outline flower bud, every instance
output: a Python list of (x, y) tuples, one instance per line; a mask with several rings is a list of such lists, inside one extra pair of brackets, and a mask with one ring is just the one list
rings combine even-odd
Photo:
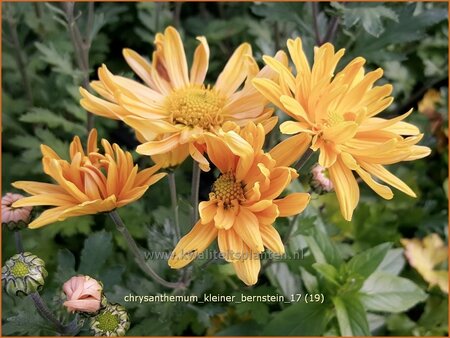
[(63, 304), (69, 312), (74, 312), (95, 313), (101, 308), (102, 292), (102, 285), (96, 280), (88, 276), (74, 276), (64, 283), (63, 288), (63, 292), (65, 293), (67, 300)]
[(90, 327), (94, 333), (95, 336), (124, 336), (129, 328), (130, 324), (128, 313), (124, 307), (118, 304), (108, 304), (105, 308), (101, 310), (99, 314), (92, 318)]
[(330, 192), (334, 189), (332, 181), (330, 179), (327, 174), (327, 169), (317, 164), (311, 171), (312, 177), (311, 181), (311, 185), (314, 191), (315, 192), (319, 194)]
[(30, 218), (30, 214), (32, 210), (32, 207), (23, 207), (13, 208), (11, 205), (18, 200), (24, 198), (22, 195), (13, 193), (8, 193), (2, 197), (2, 224), (6, 225), (10, 230), (18, 230), (25, 227), (29, 224)]
[(28, 252), (22, 252), (11, 257), (2, 268), (2, 283), (5, 290), (9, 295), (16, 295), (21, 296), (30, 294), (41, 290), (45, 282), (44, 280), (47, 276), (47, 272), (45, 268), (45, 262), (36, 256)]

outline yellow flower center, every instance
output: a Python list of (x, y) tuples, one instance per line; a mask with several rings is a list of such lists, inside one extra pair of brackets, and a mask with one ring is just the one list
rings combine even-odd
[(215, 90), (214, 89), (197, 86), (190, 86), (185, 88), (177, 90), (168, 97), (166, 103), (166, 108), (171, 115), (174, 121), (185, 125), (191, 127), (197, 126), (207, 130), (219, 125), (223, 122), (222, 110), (225, 103), (225, 97)]
[(14, 266), (11, 269), (11, 273), (12, 273), (14, 277), (18, 278), (27, 276), (29, 273), (29, 269), (27, 265), (25, 263), (18, 261), (19, 262), (15, 262)]
[(226, 173), (219, 176), (213, 185), (211, 197), (216, 198), (223, 202), (225, 207), (231, 206), (233, 200), (239, 202), (245, 200), (244, 191), (243, 186), (241, 182), (236, 182), (234, 175), (230, 173)]
[(98, 328), (104, 332), (109, 331), (114, 331), (118, 328), (119, 324), (119, 320), (117, 316), (110, 312), (106, 311), (101, 314), (97, 316), (96, 320), (98, 321)]

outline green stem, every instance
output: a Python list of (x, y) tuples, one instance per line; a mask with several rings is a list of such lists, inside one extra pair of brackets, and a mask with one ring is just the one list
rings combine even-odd
[[(78, 67), (82, 73), (82, 85), (86, 90), (90, 90), (89, 77), (89, 53), (91, 45), (90, 36), (93, 27), (94, 13), (94, 5), (92, 1), (88, 5), (88, 18), (87, 31), (85, 37), (83, 37), (76, 22), (76, 18), (74, 14), (74, 9), (75, 3), (73, 2), (62, 3), (66, 16), (67, 28), (69, 32), (71, 41), (74, 48), (74, 52)], [(88, 133), (94, 126), (94, 115), (87, 111), (87, 127)]]
[(192, 225), (196, 223), (198, 219), (198, 211), (199, 195), (200, 175), (201, 171), (199, 165), (197, 161), (193, 160), (192, 182), (191, 191), (191, 200), (192, 208), (191, 219)]
[(146, 274), (156, 282), (165, 287), (174, 289), (184, 287), (184, 283), (175, 283), (167, 281), (161, 277), (148, 265), (144, 256), (126, 227), (124, 223), (118, 213), (115, 210), (108, 213), (115, 224), (117, 229), (124, 237), (129, 247), (134, 255), (139, 266)]
[(300, 170), (306, 163), (309, 160), (313, 153), (313, 150), (310, 148), (308, 148), (303, 155), (294, 166), (297, 171), (301, 171)]
[(65, 329), (64, 325), (53, 315), (48, 307), (38, 292), (34, 292), (29, 295), (30, 297), (33, 301), (38, 312), (43, 318), (52, 323), (56, 330), (60, 333), (64, 333)]
[(23, 48), (22, 48), (17, 30), (17, 22), (12, 16), (11, 8), (7, 7), (8, 10), (5, 11), (5, 18), (8, 24), (11, 36), (11, 41), (14, 49), (15, 55), (15, 61), (20, 74), (27, 99), (29, 106), (33, 106), (33, 94), (30, 82), (28, 75), (26, 66), (27, 62), (23, 53)]
[(312, 14), (314, 32), (315, 36), (315, 41), (317, 46), (321, 46), (322, 44), (322, 38), (321, 40), (318, 24), (319, 7), (318, 3), (314, 2), (311, 3), (312, 7), (312, 11), (313, 15)]
[(292, 232), (296, 224), (297, 220), (299, 216), (299, 214), (297, 214), (291, 219), (290, 224), (288, 230), (285, 235), (282, 241), (284, 243), (282, 244), (287, 244), (292, 234)]
[(16, 249), (18, 253), (24, 252), (23, 246), (22, 239), (21, 235), (20, 230), (15, 230), (14, 233)]
[(178, 203), (176, 186), (175, 173), (172, 171), (168, 173), (168, 177), (170, 192), (172, 208), (174, 215), (174, 226), (176, 241), (178, 241), (179, 240), (181, 236), (179, 218), (179, 208)]
[[(36, 308), (41, 317), (53, 324), (57, 332), (63, 335), (75, 335), (79, 330), (78, 326), (76, 322), (65, 325), (56, 318), (48, 307), (45, 302), (37, 291), (29, 295), (33, 301)], [(24, 252), (20, 230), (14, 231), (16, 248), (19, 253)]]

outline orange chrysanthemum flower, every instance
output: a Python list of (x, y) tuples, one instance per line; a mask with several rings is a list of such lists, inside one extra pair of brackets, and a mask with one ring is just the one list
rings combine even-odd
[(297, 214), (304, 210), (310, 198), (308, 193), (292, 193), (283, 198), (278, 198), (290, 182), (298, 176), (294, 169), (287, 167), (292, 161), (285, 157), (287, 143), (281, 143), (269, 153), (265, 153), (262, 149), (265, 133), (263, 125), (250, 124), (240, 131), (231, 124), (226, 124), (219, 134), (208, 133), (205, 137), (208, 158), (216, 165), (220, 173), (213, 185), (208, 201), (200, 202), (199, 207), (200, 219), (189, 233), (182, 238), (175, 248), (169, 261), (170, 266), (177, 269), (185, 266), (208, 247), (214, 239), (218, 238), (219, 248), (225, 260), (232, 263), (239, 278), (249, 285), (256, 284), (260, 267), (259, 255), (267, 246), (273, 253), (284, 254), (284, 247), (279, 235), (273, 224), (278, 217), (284, 217)]
[[(267, 67), (260, 71), (252, 56), (251, 46), (247, 43), (240, 45), (232, 55), (213, 87), (204, 84), (209, 62), (209, 48), (205, 37), (197, 37), (200, 43), (195, 51), (191, 68), (189, 72), (182, 40), (176, 29), (168, 27), (163, 34), (157, 33), (155, 40), (156, 50), (151, 64), (131, 49), (124, 49), (123, 54), (128, 64), (143, 81), (145, 85), (129, 79), (111, 74), (104, 64), (98, 71), (100, 81), (94, 81), (91, 85), (105, 100), (95, 97), (85, 90), (81, 89), (82, 96), (81, 105), (87, 110), (97, 115), (122, 120), (136, 131), (138, 139), (142, 144), (137, 147), (137, 153), (152, 156), (155, 161), (165, 166), (176, 165), (180, 163), (190, 154), (200, 165), (203, 170), (209, 170), (209, 164), (203, 155), (204, 147), (203, 135), (205, 131), (213, 132), (221, 127), (224, 122), (233, 121), (242, 127), (249, 121), (262, 121), (272, 116), (273, 110), (265, 108), (268, 102), (252, 85), (250, 80), (255, 77), (271, 77), (274, 73)], [(283, 63), (287, 63), (287, 56), (281, 52), (275, 57)]]
[(298, 134), (292, 138), (309, 136), (311, 150), (320, 151), (319, 164), (328, 169), (330, 177), (337, 194), (342, 214), (346, 220), (351, 220), (353, 212), (359, 200), (359, 188), (353, 173), (354, 170), (376, 193), (386, 199), (391, 199), (393, 194), (390, 188), (377, 182), (374, 178), (385, 182), (411, 196), (415, 196), (414, 192), (402, 181), (385, 169), (384, 165), (413, 160), (427, 156), (430, 152), (430, 148), (415, 145), (423, 138), (417, 127), (403, 121), (412, 111), (392, 119), (375, 117), (392, 103), (393, 98), (389, 96), (392, 91), (392, 85), (374, 86), (374, 82), (382, 77), (383, 71), (379, 69), (365, 74), (363, 66), (366, 61), (360, 57), (354, 59), (342, 70), (334, 75), (336, 65), (344, 53), (343, 48), (335, 53), (333, 45), (327, 43), (314, 50), (314, 64), (311, 68), (303, 51), (301, 38), (289, 40), (287, 44), (289, 52), (296, 69), (295, 77), (287, 67), (271, 57), (264, 57), (265, 62), (279, 74), (279, 83), (266, 79), (254, 79), (253, 83), (262, 94), (296, 121), (286, 121), (279, 127), (283, 134)]
[(41, 145), (44, 172), (55, 180), (56, 184), (45, 183), (30, 181), (18, 181), (11, 184), (16, 188), (21, 189), (34, 196), (21, 199), (14, 203), (12, 207), (39, 206), (55, 206), (45, 211), (37, 218), (29, 224), (29, 228), (38, 228), (55, 222), (64, 220), (71, 217), (110, 211), (136, 201), (145, 193), (149, 186), (155, 183), (166, 175), (165, 173), (154, 173), (159, 169), (158, 165), (138, 172), (138, 166), (134, 165), (131, 154), (122, 150), (116, 143), (112, 145), (104, 138), (101, 143), (104, 149), (104, 154), (98, 152), (97, 143), (97, 132), (94, 128), (89, 135), (86, 154), (77, 135), (70, 144), (70, 162), (62, 159), (49, 147), (45, 145)]

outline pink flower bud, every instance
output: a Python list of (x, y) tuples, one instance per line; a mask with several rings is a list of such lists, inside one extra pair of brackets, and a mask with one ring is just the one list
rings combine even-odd
[(21, 207), (15, 208), (11, 206), (14, 202), (25, 197), (19, 194), (12, 193), (8, 193), (2, 197), (2, 224), (6, 224), (9, 228), (13, 230), (22, 228), (27, 226), (29, 222), (31, 213), (32, 207)]
[(332, 182), (329, 178), (327, 174), (327, 169), (326, 169), (318, 164), (311, 170), (312, 176), (312, 185), (316, 192), (321, 193), (328, 192), (332, 191), (334, 187)]
[(67, 297), (67, 301), (62, 304), (67, 307), (68, 311), (73, 312), (77, 311), (91, 313), (98, 311), (101, 307), (102, 287), (98, 281), (88, 276), (74, 276), (64, 283), (63, 290)]

